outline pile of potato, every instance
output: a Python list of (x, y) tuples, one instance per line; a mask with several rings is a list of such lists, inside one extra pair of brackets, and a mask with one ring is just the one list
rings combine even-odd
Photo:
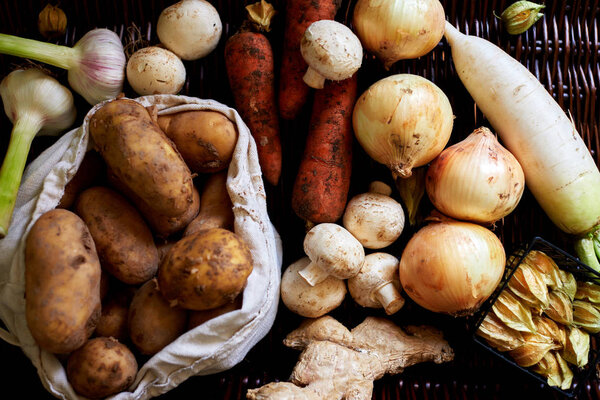
[(90, 398), (101, 398), (125, 390), (136, 378), (139, 356), (152, 356), (185, 332), (214, 317), (241, 307), (241, 293), (252, 270), (252, 257), (247, 245), (233, 231), (233, 210), (226, 186), (226, 169), (231, 159), (238, 135), (234, 124), (221, 113), (210, 111), (188, 111), (158, 117), (154, 109), (147, 109), (134, 100), (118, 99), (107, 103), (97, 110), (90, 120), (89, 131), (96, 149), (87, 154), (78, 172), (67, 186), (59, 207), (42, 215), (33, 226), (26, 240), (26, 318), (31, 333), (41, 348), (64, 357), (68, 379), (77, 393)]

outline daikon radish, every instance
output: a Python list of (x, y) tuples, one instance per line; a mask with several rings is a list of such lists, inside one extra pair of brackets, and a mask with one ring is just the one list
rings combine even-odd
[(584, 237), (600, 224), (600, 172), (584, 142), (570, 119), (534, 75), (515, 59), (487, 40), (462, 34), (446, 21), (445, 36), (451, 47), (453, 61), (460, 79), (509, 151), (516, 157), (524, 170), (527, 186), (550, 219), (564, 232)]

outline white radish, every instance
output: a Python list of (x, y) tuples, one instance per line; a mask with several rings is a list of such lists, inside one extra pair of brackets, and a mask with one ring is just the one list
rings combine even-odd
[(453, 61), (460, 79), (505, 145), (521, 164), (525, 174), (526, 184), (547, 215), (560, 229), (569, 234), (584, 235), (600, 224), (600, 173), (587, 147), (570, 119), (534, 75), (515, 59), (487, 40), (462, 34), (446, 21), (445, 36), (451, 47)]

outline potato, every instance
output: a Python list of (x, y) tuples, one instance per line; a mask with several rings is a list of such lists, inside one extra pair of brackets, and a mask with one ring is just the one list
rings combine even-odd
[(129, 306), (136, 290), (134, 286), (125, 286), (112, 290), (107, 298), (102, 304), (101, 311), (101, 315), (97, 324), (95, 332), (95, 336), (108, 337), (113, 337), (125, 344), (129, 337), (128, 330), (128, 320)]
[(26, 239), (25, 248), (25, 279), (26, 321), (33, 337), (40, 347), (53, 353), (61, 354), (68, 353), (82, 346), (94, 331), (99, 317), (101, 308), (100, 291), (101, 269), (95, 246), (89, 231), (84, 222), (73, 212), (62, 209), (55, 209), (45, 213), (35, 222)]
[(100, 399), (127, 389), (134, 381), (138, 368), (137, 362), (132, 352), (115, 338), (99, 337), (90, 340), (68, 357), (66, 371), (68, 380), (78, 394), (93, 399)]
[(196, 217), (187, 225), (184, 232), (184, 236), (188, 236), (204, 229), (215, 228), (221, 228), (230, 230), (233, 228), (234, 220), (233, 206), (226, 187), (227, 175), (227, 171), (222, 171), (210, 175), (204, 184), (200, 201), (200, 210)]
[(189, 224), (198, 214), (200, 207), (200, 196), (195, 186), (193, 186), (193, 192), (192, 201), (189, 205), (188, 209), (182, 214), (178, 216), (167, 216), (160, 213), (147, 206), (142, 200), (120, 182), (114, 174), (109, 170), (107, 175), (109, 184), (116, 190), (120, 192), (132, 202), (147, 222), (153, 233), (160, 238), (166, 238), (186, 228)]
[(160, 265), (158, 273), (159, 288), (167, 300), (174, 302), (184, 308), (192, 310), (205, 310), (218, 307), (233, 301), (238, 294), (242, 291), (252, 270), (252, 257), (249, 249), (239, 236), (232, 232), (219, 228), (215, 228), (200, 231), (184, 238), (173, 245)]
[(210, 173), (224, 170), (230, 163), (237, 141), (238, 133), (234, 124), (224, 115), (216, 111), (194, 110), (160, 116), (158, 118), (158, 124), (165, 134), (174, 142), (176, 147), (192, 171), (198, 173)]
[(107, 103), (96, 111), (90, 120), (90, 133), (97, 149), (110, 169), (122, 183), (134, 193), (151, 209), (166, 216), (179, 216), (186, 212), (193, 200), (193, 185), (191, 172), (171, 142), (152, 119), (149, 113), (141, 104), (129, 99), (118, 99)]
[(96, 151), (88, 151), (84, 157), (76, 173), (64, 188), (64, 192), (58, 205), (57, 208), (62, 208), (69, 209), (74, 203), (78, 195), (84, 190), (92, 186), (99, 184), (102, 178), (105, 174), (105, 169), (106, 167), (102, 158)]
[(158, 287), (156, 279), (152, 279), (139, 288), (136, 292), (130, 305), (128, 320), (129, 334), (131, 340), (140, 353), (147, 355), (153, 355), (169, 344), (186, 331), (188, 312), (180, 307), (170, 305), (168, 301), (163, 297)]
[(75, 207), (76, 212), (86, 223), (94, 240), (103, 268), (119, 280), (127, 284), (140, 284), (152, 278), (156, 273), (158, 266), (158, 254), (151, 231), (137, 210), (122, 196), (111, 189), (104, 187), (94, 187), (86, 190), (78, 197)]

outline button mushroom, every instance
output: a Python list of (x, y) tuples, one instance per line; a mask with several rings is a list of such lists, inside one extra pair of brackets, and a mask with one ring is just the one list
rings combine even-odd
[(283, 302), (289, 310), (295, 313), (308, 318), (316, 318), (326, 314), (340, 305), (343, 301), (347, 292), (345, 281), (331, 276), (313, 286), (309, 285), (299, 274), (299, 271), (309, 265), (311, 261), (308, 257), (304, 257), (289, 266), (284, 272), (281, 281), (281, 298)]
[(366, 255), (363, 266), (358, 274), (348, 280), (348, 289), (353, 299), (360, 305), (364, 307), (377, 308), (383, 308), (388, 315), (395, 314), (404, 304), (404, 299), (400, 293), (399, 268), (399, 260), (395, 257), (386, 253), (379, 252)]
[(309, 86), (316, 89), (323, 89), (325, 79), (336, 80), (336, 81), (348, 79), (360, 68), (363, 55), (362, 47), (359, 39), (349, 28), (338, 22), (331, 20), (320, 20), (311, 24), (305, 31), (301, 41), (301, 54), (309, 67), (303, 78), (304, 82)]
[(186, 70), (182, 61), (172, 52), (166, 49), (155, 46), (150, 46), (141, 49), (132, 54), (128, 61), (126, 70), (128, 82), (137, 94), (141, 95), (164, 94), (176, 94), (181, 90), (185, 82), (186, 76)]
[(370, 249), (380, 249), (388, 246), (395, 242), (401, 234), (403, 230), (405, 222), (405, 216), (401, 204), (389, 196), (391, 193), (391, 188), (382, 182), (373, 182), (370, 187), (369, 192), (360, 194), (352, 198), (348, 203), (343, 216), (343, 224), (346, 229), (355, 236), (364, 247)]
[(306, 235), (304, 241), (304, 250), (312, 262), (302, 269), (299, 273), (309, 284), (313, 286), (323, 281), (330, 275), (340, 279), (347, 279), (357, 274), (362, 266), (364, 259), (364, 248), (360, 243), (352, 234), (342, 227), (336, 224), (330, 223), (322, 223), (313, 227)]
[(158, 19), (156, 30), (160, 42), (171, 51), (184, 60), (197, 60), (211, 53), (218, 45), (222, 32), (222, 23), (217, 9), (206, 0), (182, 0), (162, 10)]

